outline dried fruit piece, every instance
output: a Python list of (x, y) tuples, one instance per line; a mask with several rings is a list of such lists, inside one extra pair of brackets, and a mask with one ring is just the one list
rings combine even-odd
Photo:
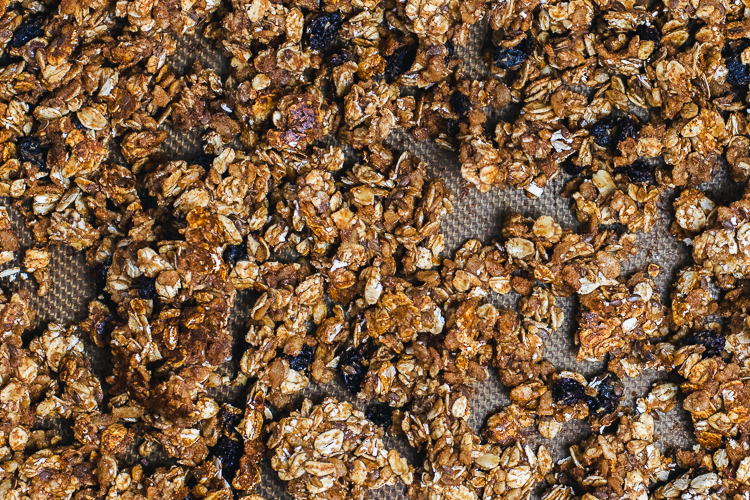
[(18, 142), (19, 153), (21, 162), (30, 162), (44, 171), (48, 170), (46, 159), (47, 153), (47, 148), (43, 147), (38, 139), (34, 137), (23, 137)]
[(471, 109), (471, 101), (466, 95), (458, 91), (456, 91), (451, 94), (450, 101), (450, 105), (454, 112), (460, 115), (464, 115), (468, 113)]
[(377, 403), (368, 406), (365, 413), (366, 418), (375, 424), (387, 430), (391, 426), (392, 420), (393, 408), (386, 404)]
[(586, 397), (584, 386), (578, 381), (572, 378), (560, 378), (552, 385), (552, 395), (554, 402), (563, 405), (572, 405)]
[(582, 173), (584, 169), (583, 167), (575, 163), (572, 159), (568, 158), (562, 163), (562, 167), (568, 175), (576, 176)]
[(596, 122), (592, 125), (590, 132), (596, 144), (601, 147), (609, 149), (613, 149), (616, 145), (614, 137), (617, 125), (617, 118), (611, 115), (607, 115)]
[(223, 257), (225, 262), (227, 262), (230, 266), (234, 266), (238, 261), (247, 259), (247, 248), (246, 243), (243, 243), (239, 245), (228, 245), (225, 249), (223, 253)]
[(362, 363), (369, 349), (367, 343), (360, 346), (350, 346), (341, 356), (340, 363), (340, 367), (346, 387), (353, 393), (359, 392), (362, 383), (367, 373), (367, 367)]
[(222, 466), (222, 475), (226, 480), (231, 482), (236, 474), (240, 464), (240, 458), (243, 453), (243, 441), (226, 436), (222, 436), (218, 441), (216, 445), (211, 449), (210, 455), (220, 459)]
[(615, 147), (617, 147), (620, 143), (628, 138), (637, 139), (640, 128), (640, 124), (630, 117), (628, 116), (622, 116), (617, 119), (617, 130)]
[(641, 24), (636, 29), (636, 34), (640, 39), (642, 41), (653, 41), (657, 43), (661, 41), (661, 34), (658, 29), (654, 27)]
[(608, 373), (596, 377), (589, 383), (589, 387), (595, 389), (597, 393), (596, 396), (588, 396), (587, 402), (591, 416), (597, 418), (611, 414), (617, 410), (621, 398), (623, 394), (623, 386), (619, 378), (612, 373)]
[(299, 354), (296, 356), (285, 355), (285, 358), (289, 361), (289, 365), (291, 369), (301, 372), (307, 369), (313, 361), (314, 351), (313, 347), (307, 344), (304, 344), (301, 349)]
[(323, 14), (314, 19), (307, 27), (306, 32), (308, 46), (314, 50), (323, 50), (338, 37), (338, 31), (341, 27), (342, 23), (342, 18), (340, 12), (336, 12)]
[(156, 282), (156, 278), (142, 277), (139, 281), (138, 287), (138, 291), (139, 297), (145, 300), (152, 300), (157, 297), (157, 293), (155, 284)]
[(750, 84), (750, 66), (742, 63), (742, 52), (750, 46), (750, 41), (743, 39), (738, 41), (728, 43), (725, 47), (724, 54), (727, 71), (726, 80), (731, 84), (737, 86), (745, 86)]
[(684, 345), (703, 345), (706, 349), (703, 354), (704, 357), (708, 357), (719, 356), (724, 350), (726, 339), (724, 336), (717, 332), (710, 330), (706, 330), (694, 333), (685, 338), (683, 342)]
[(415, 62), (418, 48), (416, 44), (411, 45), (406, 45), (397, 49), (389, 56), (385, 57), (386, 62), (385, 75), (386, 81), (390, 83), (401, 75), (409, 70)]
[(638, 160), (630, 165), (625, 165), (614, 169), (614, 174), (623, 174), (633, 183), (639, 183), (654, 182), (654, 169), (655, 167), (642, 160)]
[(529, 56), (531, 54), (532, 48), (531, 40), (528, 34), (522, 41), (515, 46), (509, 48), (498, 46), (494, 52), (494, 60), (496, 65), (503, 69), (510, 69), (523, 63)]
[(15, 31), (11, 40), (10, 45), (13, 48), (19, 48), (23, 46), (31, 40), (42, 36), (46, 33), (42, 30), (43, 19), (39, 17), (32, 17), (23, 22)]

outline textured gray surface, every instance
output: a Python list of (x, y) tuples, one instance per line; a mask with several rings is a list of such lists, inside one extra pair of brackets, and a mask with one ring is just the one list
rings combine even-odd
[[(447, 247), (446, 256), (461, 246), (467, 239), (476, 238), (487, 244), (499, 236), (504, 218), (510, 212), (519, 212), (527, 216), (551, 215), (565, 227), (575, 229), (577, 225), (568, 200), (558, 195), (567, 177), (564, 173), (552, 182), (540, 199), (531, 200), (521, 191), (510, 190), (481, 193), (467, 188), (462, 181), (457, 155), (443, 150), (429, 142), (417, 143), (404, 131), (395, 131), (389, 139), (389, 145), (396, 150), (408, 150), (428, 163), (430, 175), (443, 178), (455, 195), (455, 210), (443, 223)], [(85, 319), (88, 301), (93, 297), (93, 270), (86, 268), (83, 256), (70, 249), (54, 247), (52, 262), (52, 286), (48, 296), (34, 299), (40, 326), (52, 321), (67, 323)], [(638, 236), (639, 252), (622, 266), (629, 273), (650, 263), (658, 263), (664, 271), (656, 280), (664, 299), (668, 299), (669, 286), (678, 270), (691, 260), (688, 249), (669, 234), (668, 227), (672, 218), (670, 192), (662, 201), (659, 223), (653, 233)], [(576, 363), (573, 339), (577, 301), (573, 298), (559, 300), (566, 317), (563, 327), (546, 342), (547, 358), (560, 368), (575, 370), (589, 375), (602, 370), (602, 364)], [(507, 393), (493, 372), (490, 379), (479, 387), (471, 405), (471, 425), (478, 432), (488, 416), (508, 403)], [(195, 59), (226, 77), (227, 60), (219, 53), (196, 38), (181, 40), (178, 56), (171, 64), (179, 75)], [(691, 425), (684, 412), (678, 409), (660, 419), (656, 429), (663, 449), (692, 445)], [(486, 65), (481, 61), (480, 48), (489, 35), (487, 25), (475, 26), (470, 46), (457, 49), (457, 55), (463, 60), (466, 77), (481, 78), (486, 75)], [(529, 441), (534, 444), (545, 443), (556, 459), (566, 457), (568, 446), (584, 437), (588, 431), (586, 423), (568, 423), (552, 443), (532, 434)], [(173, 158), (188, 158), (200, 152), (202, 131), (196, 130), (181, 135), (171, 130), (163, 150)], [(244, 320), (252, 303), (251, 297), (245, 292), (239, 294), (230, 320), (236, 341), (236, 360), (241, 354), (239, 350), (244, 332)], [(290, 498), (269, 466), (265, 464), (260, 493), (268, 499)], [(654, 380), (664, 378), (665, 374), (648, 373), (638, 379), (626, 381), (626, 394), (632, 406), (635, 394), (644, 395)], [(706, 188), (721, 203), (736, 198), (738, 189), (722, 175)], [(353, 399), (338, 382), (326, 386), (310, 387), (304, 394), (317, 402), (330, 395), (345, 399)], [(106, 371), (106, 351), (98, 351), (89, 345), (88, 350), (99, 375)], [(513, 308), (519, 296), (512, 293), (502, 297), (492, 294), (490, 299), (498, 306)], [(373, 491), (371, 498), (403, 498), (403, 487)], [(24, 249), (33, 242), (14, 211), (14, 222), (21, 235)], [(389, 444), (413, 458), (404, 441), (388, 437)], [(24, 284), (3, 282), (4, 287), (13, 289), (21, 285), (36, 288), (32, 278)], [(225, 391), (220, 396), (226, 400), (237, 400), (237, 391)], [(236, 372), (236, 366), (227, 366), (225, 372)]]

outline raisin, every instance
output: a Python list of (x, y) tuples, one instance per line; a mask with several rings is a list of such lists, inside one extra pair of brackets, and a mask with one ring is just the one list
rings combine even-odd
[(623, 392), (623, 386), (618, 377), (612, 373), (608, 373), (603, 376), (596, 377), (588, 386), (594, 388), (598, 391), (596, 397), (587, 397), (587, 403), (591, 416), (598, 417), (611, 414), (618, 408)]
[(444, 45), (448, 54), (445, 57), (445, 64), (448, 64), (452, 58), (455, 52), (455, 50), (454, 46), (450, 40), (447, 40)]
[(704, 356), (709, 357), (720, 356), (724, 349), (726, 341), (725, 337), (711, 330), (705, 330), (689, 335), (684, 341), (684, 345), (702, 345), (705, 347)]
[(617, 125), (617, 119), (611, 115), (607, 115), (593, 124), (590, 131), (594, 141), (598, 146), (609, 149), (614, 149), (616, 146), (614, 137)]
[(453, 118), (449, 118), (445, 120), (445, 133), (450, 137), (455, 138), (458, 134), (460, 130), (459, 125), (459, 120), (451, 119)]
[(307, 45), (314, 50), (323, 50), (332, 42), (337, 38), (339, 29), (341, 28), (342, 22), (341, 13), (337, 12), (323, 14), (314, 19), (306, 28)]
[(640, 128), (640, 124), (628, 116), (624, 116), (617, 119), (617, 126), (616, 141), (615, 148), (621, 142), (628, 138), (637, 139)]
[(107, 275), (108, 271), (112, 264), (112, 257), (108, 257), (105, 261), (99, 268), (96, 273), (95, 280), (96, 287), (99, 292), (103, 291), (106, 285), (107, 279)]
[(376, 425), (386, 429), (390, 428), (392, 421), (393, 408), (386, 404), (377, 403), (368, 406), (365, 413), (366, 418)]
[(155, 284), (156, 278), (143, 277), (139, 280), (138, 287), (138, 294), (141, 299), (148, 300), (152, 300), (158, 296), (156, 291)]
[(358, 393), (361, 385), (367, 372), (367, 367), (362, 363), (369, 351), (367, 343), (357, 347), (353, 346), (349, 347), (342, 355), (340, 359), (340, 367), (343, 377), (344, 382), (348, 390), (354, 393)]
[(243, 417), (243, 412), (230, 405), (224, 405), (219, 415), (219, 423), (221, 427), (227, 435), (233, 435), (237, 434), (236, 428), (240, 423)]
[(211, 450), (211, 455), (220, 459), (222, 464), (222, 475), (226, 480), (231, 482), (235, 475), (239, 467), (240, 461), (244, 447), (242, 442), (228, 437), (221, 437), (216, 444)]
[(289, 361), (290, 368), (299, 372), (306, 370), (310, 365), (312, 363), (315, 350), (310, 346), (308, 344), (304, 344), (300, 352), (297, 356), (284, 355), (285, 359)]
[(43, 36), (45, 32), (42, 28), (43, 20), (42, 18), (32, 17), (21, 24), (16, 30), (10, 43), (11, 48), (19, 48), (23, 46), (31, 40), (35, 38)]
[(640, 39), (642, 41), (653, 41), (659, 43), (661, 39), (661, 34), (657, 28), (644, 25), (639, 25), (636, 30), (636, 34)]
[(583, 385), (575, 379), (569, 378), (560, 378), (552, 385), (552, 397), (555, 402), (562, 405), (572, 405), (583, 399), (585, 396), (585, 389)]
[(235, 266), (238, 261), (243, 260), (247, 258), (247, 250), (246, 243), (243, 243), (239, 245), (228, 245), (223, 253), (223, 257), (225, 261), (231, 266)]
[(218, 156), (211, 154), (202, 154), (195, 157), (188, 161), (188, 165), (197, 165), (205, 169), (205, 170), (209, 170), (213, 164), (213, 160)]
[(510, 48), (496, 47), (494, 54), (495, 65), (503, 69), (509, 69), (519, 65), (527, 59), (531, 53), (532, 47), (530, 36), (527, 35), (521, 42), (514, 47)]
[(633, 183), (638, 183), (653, 182), (655, 178), (654, 175), (654, 166), (649, 164), (642, 160), (638, 160), (630, 165), (621, 166), (614, 169), (614, 174), (623, 174)]
[(570, 175), (576, 176), (582, 173), (584, 169), (582, 166), (575, 164), (569, 157), (561, 165), (565, 172)]
[(724, 54), (726, 61), (727, 73), (726, 80), (731, 84), (735, 86), (745, 86), (750, 84), (750, 66), (746, 65), (742, 63), (741, 54), (750, 44), (746, 39), (730, 44), (725, 47)]
[(329, 62), (329, 68), (334, 68), (342, 65), (346, 62), (353, 60), (353, 55), (349, 52), (344, 50), (340, 53), (332, 56)]
[(418, 46), (415, 44), (413, 45), (406, 45), (395, 50), (392, 55), (385, 57), (386, 62), (385, 75), (386, 81), (389, 83), (393, 81), (399, 76), (408, 71), (415, 62), (417, 53)]
[(19, 154), (21, 162), (28, 162), (33, 164), (43, 171), (48, 171), (47, 162), (46, 164), (47, 149), (42, 146), (40, 141), (33, 137), (23, 137), (18, 142)]
[(450, 99), (450, 104), (453, 111), (460, 115), (466, 115), (471, 109), (471, 102), (469, 98), (464, 94), (458, 91), (456, 91), (451, 94)]

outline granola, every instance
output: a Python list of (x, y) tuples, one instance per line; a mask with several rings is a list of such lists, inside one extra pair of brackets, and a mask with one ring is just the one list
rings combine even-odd
[[(0, 209), (0, 274), (19, 289), (0, 294), (0, 489), (13, 498), (123, 498), (224, 500), (236, 494), (254, 500), (268, 443), (274, 468), (295, 498), (366, 498), (368, 490), (404, 482), (409, 499), (527, 498), (544, 477), (553, 485), (546, 498), (647, 496), (650, 483), (665, 483), (673, 464), (654, 446), (653, 415), (671, 410), (680, 389), (702, 450), (676, 453), (685, 475), (656, 487), (656, 498), (747, 496), (750, 471), (747, 450), (748, 296), (748, 195), (728, 205), (702, 186), (717, 177), (724, 157), (733, 181), (750, 176), (745, 91), (750, 79), (750, 33), (742, 3), (710, 2), (638, 5), (592, 1), (302, 0), (275, 2), (265, 0), (85, 3), (81, 2), (7, 4), (0, 19), (0, 196), (9, 197), (33, 238), (31, 245), (14, 233), (8, 209)], [(441, 229), (455, 202), (446, 182), (400, 142), (402, 131), (456, 153), (465, 185), (481, 192), (511, 188), (538, 199), (561, 177), (579, 227), (569, 229), (548, 215), (508, 214), (495, 241), (469, 240), (449, 256)], [(97, 294), (79, 324), (37, 324), (25, 281), (32, 273), (40, 296), (56, 300), (56, 245), (82, 252), (96, 278)], [(662, 303), (655, 263), (624, 276), (625, 261), (637, 252), (637, 233), (652, 233), (674, 188), (672, 233), (692, 249), (693, 261), (677, 273), (669, 306)], [(590, 378), (557, 368), (545, 357), (546, 339), (563, 333), (562, 298), (578, 299), (578, 362), (608, 360), (607, 371)], [(533, 423), (543, 437), (554, 438), (566, 422), (586, 419), (594, 433), (553, 468), (550, 453), (524, 444)], [(511, 404), (490, 416), (481, 434), (468, 427), (473, 394), (494, 370), (510, 393)], [(649, 368), (673, 375), (636, 402), (638, 417), (622, 406), (624, 376), (637, 377)], [(339, 379), (367, 410), (331, 399), (295, 408), (298, 394)], [(465, 63), (472, 26), (485, 20), (492, 32), (482, 52), (487, 71), (481, 78)], [(175, 64), (192, 35), (221, 52), (227, 63), (221, 70), (210, 61)], [(386, 429), (423, 453), (416, 465), (382, 443)], [(175, 154), (170, 145), (189, 131), (199, 137), (200, 155)], [(233, 338), (230, 314), (246, 298), (244, 341)], [(244, 406), (223, 404), (229, 393), (244, 392)], [(518, 300), (516, 307), (497, 307), (496, 294)], [(44, 426), (71, 423), (73, 438)], [(107, 360), (105, 370), (89, 360)]]
[(311, 401), (305, 399), (301, 408), (279, 422), (271, 425), (268, 446), (272, 452), (271, 465), (283, 481), (287, 481), (287, 491), (296, 499), (314, 498), (318, 495), (335, 495), (345, 498), (367, 498), (367, 491), (400, 481), (409, 484), (413, 481), (413, 470), (397, 451), (386, 448), (382, 440), (383, 431), (368, 420), (348, 403), (341, 403), (332, 398), (327, 398), (322, 404), (314, 406)]

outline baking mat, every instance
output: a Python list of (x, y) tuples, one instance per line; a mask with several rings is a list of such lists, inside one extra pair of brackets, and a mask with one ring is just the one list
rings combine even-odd
[[(431, 141), (416, 142), (408, 132), (396, 129), (387, 140), (393, 150), (411, 152), (426, 162), (430, 176), (442, 178), (455, 195), (454, 212), (445, 218), (442, 228), (446, 241), (446, 258), (470, 238), (476, 238), (486, 244), (499, 237), (503, 220), (512, 211), (531, 217), (550, 215), (564, 227), (576, 230), (579, 226), (572, 212), (570, 199), (562, 199), (559, 193), (569, 177), (563, 172), (549, 185), (539, 199), (529, 199), (523, 191), (509, 189), (482, 193), (470, 188), (462, 181), (457, 154), (443, 150)], [(35, 280), (1, 280), (4, 288), (12, 290), (27, 286), (34, 295), (32, 304), (36, 311), (39, 331), (49, 322), (76, 323), (85, 318), (89, 301), (95, 297), (93, 271), (86, 266), (83, 255), (67, 247), (53, 247), (52, 251), (50, 292), (44, 297), (37, 297)], [(674, 193), (667, 191), (662, 199), (658, 223), (651, 233), (638, 235), (638, 253), (623, 264), (623, 274), (628, 274), (651, 263), (659, 264), (664, 271), (655, 279), (666, 304), (677, 271), (691, 262), (689, 249), (670, 234), (668, 228), (674, 216), (671, 205)], [(563, 326), (546, 341), (546, 356), (557, 368), (575, 370), (588, 376), (601, 371), (604, 363), (577, 363), (574, 340), (577, 298), (557, 299), (565, 314)], [(180, 75), (196, 60), (227, 78), (228, 60), (208, 42), (196, 36), (180, 39), (178, 52), (169, 65)], [(482, 428), (488, 416), (508, 404), (507, 392), (492, 370), (489, 379), (477, 387), (471, 406), (470, 426), (477, 432)], [(657, 421), (656, 430), (662, 450), (691, 447), (694, 443), (690, 421), (679, 403), (677, 408)], [(487, 68), (479, 53), (491, 34), (487, 23), (480, 23), (472, 29), (469, 45), (455, 49), (467, 77), (481, 79), (487, 75)], [(570, 445), (584, 438), (588, 432), (588, 425), (579, 420), (566, 424), (554, 440), (546, 440), (534, 434), (528, 438), (533, 447), (541, 443), (549, 448), (555, 460), (564, 458)], [(168, 138), (163, 147), (164, 153), (175, 159), (187, 159), (201, 152), (201, 129), (180, 133), (168, 129)], [(240, 292), (231, 314), (230, 321), (235, 340), (235, 361), (242, 355), (245, 319), (254, 301), (249, 292)], [(731, 182), (723, 171), (709, 184), (701, 187), (722, 205), (740, 197), (742, 187)], [(625, 380), (625, 403), (633, 406), (636, 396), (645, 395), (653, 382), (668, 377), (663, 373), (646, 372), (642, 377)], [(311, 386), (302, 394), (318, 403), (327, 395), (349, 400), (361, 409), (365, 409), (338, 381), (324, 386)], [(289, 499), (283, 484), (265, 462), (259, 493), (268, 499)], [(86, 348), (96, 373), (103, 379), (108, 373), (108, 350), (98, 350), (87, 340)], [(3, 267), (19, 266), (25, 249), (34, 243), (17, 213), (11, 209), (11, 219), (23, 245), (17, 260)], [(403, 499), (403, 485), (370, 492), (372, 499)], [(420, 466), (405, 440), (389, 437), (386, 442), (408, 457), (416, 469)], [(498, 307), (515, 308), (519, 296), (512, 292), (504, 296), (491, 293), (489, 299)], [(225, 389), (216, 395), (223, 402), (243, 403), (243, 393)], [(223, 367), (224, 373), (236, 373), (236, 364)], [(3, 205), (10, 206), (10, 199), (1, 199)]]

